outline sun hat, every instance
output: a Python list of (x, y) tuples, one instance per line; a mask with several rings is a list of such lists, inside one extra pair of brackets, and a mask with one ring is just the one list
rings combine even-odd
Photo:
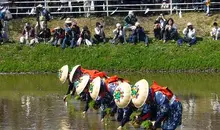
[(72, 84), (73, 82), (73, 77), (76, 72), (76, 70), (80, 67), (82, 66), (79, 65), (77, 65), (73, 67), (69, 75), (69, 79)]
[(193, 23), (189, 22), (188, 21), (187, 26), (191, 26), (192, 24)]
[(92, 99), (95, 100), (96, 100), (99, 94), (101, 86), (101, 78), (99, 77), (97, 77), (94, 79), (93, 80), (90, 84), (89, 92)]
[(121, 82), (123, 83), (119, 84), (119, 86), (117, 86), (113, 94), (114, 100), (116, 104), (119, 108), (123, 108), (127, 107), (131, 100), (131, 88), (130, 84), (129, 84), (126, 82)]
[(71, 19), (69, 18), (68, 17), (65, 21), (65, 23), (72, 23)]
[(79, 80), (75, 82), (74, 83), (74, 84), (76, 88), (76, 92), (79, 96), (80, 95), (87, 85), (89, 83), (90, 77), (88, 74), (84, 74), (86, 75), (81, 76)]
[(144, 79), (143, 79), (141, 80), (140, 80), (133, 86), (131, 88), (132, 102), (136, 108), (139, 108), (143, 106), (147, 99), (149, 92), (149, 86), (148, 82)]
[(58, 75), (59, 79), (62, 83), (66, 83), (65, 82), (68, 76), (68, 65), (64, 65), (60, 70), (59, 68)]
[(122, 24), (118, 23), (117, 22), (116, 27), (120, 27), (121, 25)]

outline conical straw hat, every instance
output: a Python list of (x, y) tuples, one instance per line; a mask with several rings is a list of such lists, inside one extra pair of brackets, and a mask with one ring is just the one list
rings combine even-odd
[(101, 85), (101, 78), (99, 77), (97, 77), (94, 79), (93, 80), (90, 84), (90, 88), (89, 89), (90, 95), (93, 100), (96, 100), (99, 94)]
[(147, 99), (149, 92), (149, 86), (148, 82), (144, 79), (143, 79), (139, 81), (135, 84), (135, 85), (131, 87), (132, 95), (131, 93), (132, 97), (132, 102), (136, 108), (141, 108), (139, 107), (143, 106)]
[(114, 99), (114, 100), (116, 104), (119, 108), (123, 108), (127, 107), (131, 100), (131, 88), (130, 84), (129, 84), (126, 82), (121, 82), (123, 83), (119, 84), (118, 88), (117, 86), (116, 88), (113, 95)]
[(76, 92), (79, 96), (81, 94), (87, 85), (90, 79), (89, 75), (85, 74), (87, 75), (84, 75), (81, 77), (80, 78), (78, 81), (76, 81), (74, 85), (75, 85), (76, 89)]
[(73, 67), (70, 73), (69, 78), (71, 83), (73, 83), (73, 77), (76, 71), (79, 67), (82, 67), (79, 65), (77, 65)]
[(64, 83), (65, 83), (66, 80), (68, 76), (68, 65), (64, 65), (61, 69), (59, 69), (58, 73), (58, 77), (61, 82)]

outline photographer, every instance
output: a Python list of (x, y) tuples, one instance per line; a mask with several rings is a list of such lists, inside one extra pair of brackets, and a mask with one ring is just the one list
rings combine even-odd
[(135, 28), (136, 29), (132, 30), (132, 34), (130, 38), (130, 40), (133, 44), (140, 43), (138, 42), (143, 41), (144, 42), (146, 47), (148, 46), (148, 36), (145, 34), (144, 29), (145, 28), (141, 27), (139, 22), (136, 22), (135, 24)]
[(190, 23), (187, 23), (187, 27), (183, 30), (184, 38), (182, 39), (180, 39), (177, 41), (178, 45), (182, 45), (183, 42), (189, 43), (187, 44), (190, 46), (194, 44), (196, 44), (196, 31), (193, 27), (192, 23), (188, 22)]
[(64, 29), (61, 28), (61, 27), (57, 27), (53, 29), (52, 32), (52, 37), (50, 41), (48, 42), (52, 43), (53, 47), (54, 46), (62, 45), (61, 44), (65, 36), (65, 32)]
[(177, 27), (176, 24), (175, 24), (173, 19), (171, 18), (169, 18), (165, 27), (165, 32), (163, 34), (163, 39), (164, 43), (168, 41), (169, 40), (176, 40), (178, 37)]
[(34, 45), (32, 44), (36, 43), (37, 39), (36, 41), (35, 36), (34, 28), (32, 27), (31, 27), (30, 23), (26, 23), (24, 27), (24, 29), (22, 33), (22, 36), (20, 38), (20, 42), (21, 44)]
[(91, 46), (93, 42), (91, 38), (91, 32), (89, 30), (88, 26), (84, 26), (81, 32), (80, 37), (77, 42), (78, 47), (80, 45), (81, 45), (82, 42), (86, 44), (87, 46)]
[(124, 34), (123, 29), (123, 28), (120, 23), (117, 23), (116, 25), (116, 29), (113, 30), (114, 37), (111, 41), (112, 44), (116, 44), (120, 42), (120, 43), (124, 43), (124, 37), (123, 32)]
[[(155, 24), (155, 28), (153, 28), (157, 30), (154, 30), (154, 33), (158, 33), (156, 35), (158, 36), (156, 36), (160, 41), (163, 37), (165, 32), (165, 27), (167, 23), (167, 20), (165, 19), (163, 14), (160, 14), (156, 20)], [(161, 30), (160, 31), (160, 32), (157, 31)], [(160, 30), (159, 28), (160, 26)]]
[(96, 28), (94, 29), (95, 31), (95, 35), (94, 36), (96, 44), (97, 43), (104, 42), (105, 43), (106, 42), (104, 30), (103, 24), (102, 26), (98, 21), (96, 24)]

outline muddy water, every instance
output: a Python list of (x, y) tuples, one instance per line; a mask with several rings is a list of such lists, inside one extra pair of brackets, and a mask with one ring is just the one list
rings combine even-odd
[[(67, 88), (67, 84), (62, 85), (57, 79), (56, 75), (51, 74), (49, 75), (0, 75), (0, 130), (53, 130), (66, 130), (70, 129), (79, 130), (115, 130), (119, 124), (115, 121), (109, 121), (105, 124), (100, 122), (100, 112), (92, 110), (89, 110), (86, 116), (82, 116), (83, 103), (72, 99), (67, 106), (63, 103), (62, 98), (65, 93)], [(120, 76), (125, 77), (133, 83), (144, 77), (151, 84), (155, 79), (159, 84), (170, 87), (181, 100), (183, 105), (183, 125), (177, 129), (180, 130), (220, 130), (220, 104), (219, 100), (220, 92), (220, 74), (150, 74), (131, 73), (127, 74), (120, 74)], [(129, 123), (125, 127), (130, 130), (134, 129)]]

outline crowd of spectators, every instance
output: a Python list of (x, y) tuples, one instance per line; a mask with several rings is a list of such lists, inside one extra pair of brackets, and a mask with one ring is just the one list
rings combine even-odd
[[(88, 26), (84, 26), (81, 31), (76, 21), (72, 20), (70, 18), (66, 18), (63, 28), (59, 26), (51, 30), (47, 26), (47, 22), (51, 20), (51, 15), (49, 11), (40, 4), (37, 5), (35, 10), (36, 14), (36, 25), (34, 26), (29, 23), (26, 23), (23, 30), (22, 35), (20, 38), (20, 43), (29, 45), (33, 45), (40, 42), (50, 43), (54, 46), (61, 46), (63, 49), (67, 47), (73, 48), (82, 44), (87, 44), (85, 45), (90, 46), (93, 44), (104, 43), (108, 42), (104, 30), (104, 25), (98, 21), (94, 30), (95, 35), (93, 36)], [(172, 18), (166, 19), (163, 14), (160, 14), (158, 18), (155, 20), (154, 31), (154, 35), (155, 39), (162, 40), (165, 44), (168, 40), (177, 41), (178, 45), (182, 45), (183, 42), (187, 42), (189, 46), (196, 44), (196, 30), (190, 22), (186, 25), (188, 26), (182, 31), (184, 36), (182, 39), (178, 33), (177, 25)], [(124, 44), (128, 42), (134, 44), (134, 45), (141, 41), (145, 42), (145, 46), (149, 45), (149, 39), (142, 26), (140, 21), (136, 17), (133, 11), (129, 11), (127, 16), (125, 17), (123, 23), (126, 24), (117, 23), (116, 27), (113, 31), (113, 39), (109, 40), (110, 43), (115, 44), (121, 43)], [(1, 6), (0, 11), (0, 27), (1, 31), (0, 36), (0, 41), (9, 41), (8, 34), (8, 21), (12, 19), (12, 15), (7, 7)], [(214, 40), (218, 40), (220, 36), (220, 29), (215, 21), (213, 24), (213, 28), (210, 34)], [(127, 35), (127, 31), (131, 31), (131, 35)]]

